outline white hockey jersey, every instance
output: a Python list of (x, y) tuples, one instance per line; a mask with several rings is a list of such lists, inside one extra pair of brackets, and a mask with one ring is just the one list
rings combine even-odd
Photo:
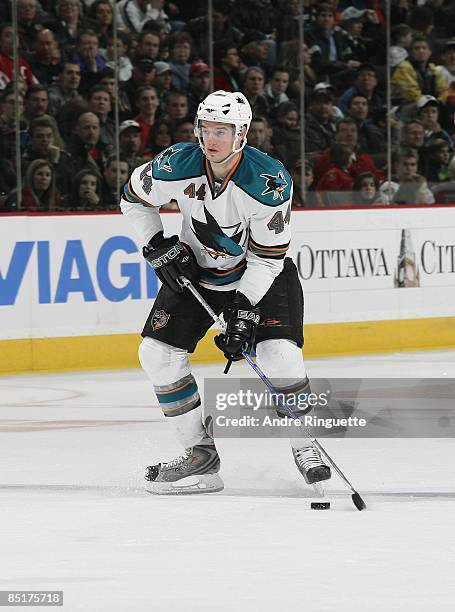
[(292, 180), (282, 163), (249, 146), (244, 148), (236, 164), (221, 185), (216, 184), (210, 165), (197, 143), (177, 143), (159, 154), (154, 160), (135, 169), (124, 189), (121, 204), (122, 212), (130, 218), (144, 245), (163, 228), (158, 209), (173, 198), (177, 201), (183, 218), (180, 240), (191, 248), (201, 269), (200, 284), (209, 289), (222, 291), (238, 289), (255, 305), (264, 295), (283, 267), (283, 261), (290, 242), (291, 232), (290, 227), (292, 192)]

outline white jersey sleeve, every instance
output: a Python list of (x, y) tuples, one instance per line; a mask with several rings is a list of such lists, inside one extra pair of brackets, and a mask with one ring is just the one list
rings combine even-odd
[(160, 231), (163, 231), (163, 226), (160, 218), (159, 207), (167, 203), (169, 199), (160, 189), (157, 181), (152, 180), (152, 161), (136, 168), (133, 172), (129, 181), (125, 185), (120, 204), (121, 211), (131, 222), (142, 244), (147, 244), (152, 237)]
[[(238, 291), (242, 292), (254, 305), (258, 303), (268, 290), (276, 277), (281, 273), (284, 263), (284, 258), (289, 247), (291, 236), (290, 220), (291, 216), (291, 205), (290, 200), (273, 209), (263, 205), (251, 218), (249, 243), (246, 257), (247, 261), (247, 266), (238, 286)], [(292, 186), (291, 188), (291, 202), (292, 200)]]

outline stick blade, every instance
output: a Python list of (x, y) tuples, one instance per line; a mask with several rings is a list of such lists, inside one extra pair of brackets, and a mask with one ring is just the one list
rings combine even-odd
[(354, 504), (359, 511), (361, 511), (364, 509), (366, 509), (366, 505), (364, 501), (358, 492), (356, 492), (352, 494), (352, 500)]

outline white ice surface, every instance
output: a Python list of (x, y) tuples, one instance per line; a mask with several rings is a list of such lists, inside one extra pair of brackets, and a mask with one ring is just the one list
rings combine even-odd
[[(143, 490), (143, 467), (181, 453), (158, 408), (149, 382), (141, 371), (114, 371), (0, 377), (0, 589), (64, 590), (64, 610), (104, 612), (156, 611), (197, 612), (253, 611), (358, 612), (453, 612), (455, 608), (455, 439), (326, 440), (324, 445), (366, 500), (369, 509), (357, 512), (344, 485), (335, 475), (326, 488), (331, 511), (309, 510), (313, 492), (305, 486), (293, 463), (286, 440), (218, 440), (225, 491), (205, 496), (163, 498), (150, 495)], [(324, 376), (369, 377), (455, 377), (454, 352), (424, 352), (360, 358), (319, 359), (306, 362), (310, 377)], [(195, 368), (196, 378), (220, 375), (220, 365)], [(246, 366), (234, 365), (234, 375), (249, 374)]]

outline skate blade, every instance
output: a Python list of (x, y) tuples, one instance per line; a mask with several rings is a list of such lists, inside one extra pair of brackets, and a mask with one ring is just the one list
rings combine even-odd
[(214, 474), (192, 475), (175, 482), (148, 482), (146, 486), (146, 490), (151, 493), (157, 495), (189, 495), (219, 492), (224, 489), (224, 484), (219, 475), (215, 472)]

